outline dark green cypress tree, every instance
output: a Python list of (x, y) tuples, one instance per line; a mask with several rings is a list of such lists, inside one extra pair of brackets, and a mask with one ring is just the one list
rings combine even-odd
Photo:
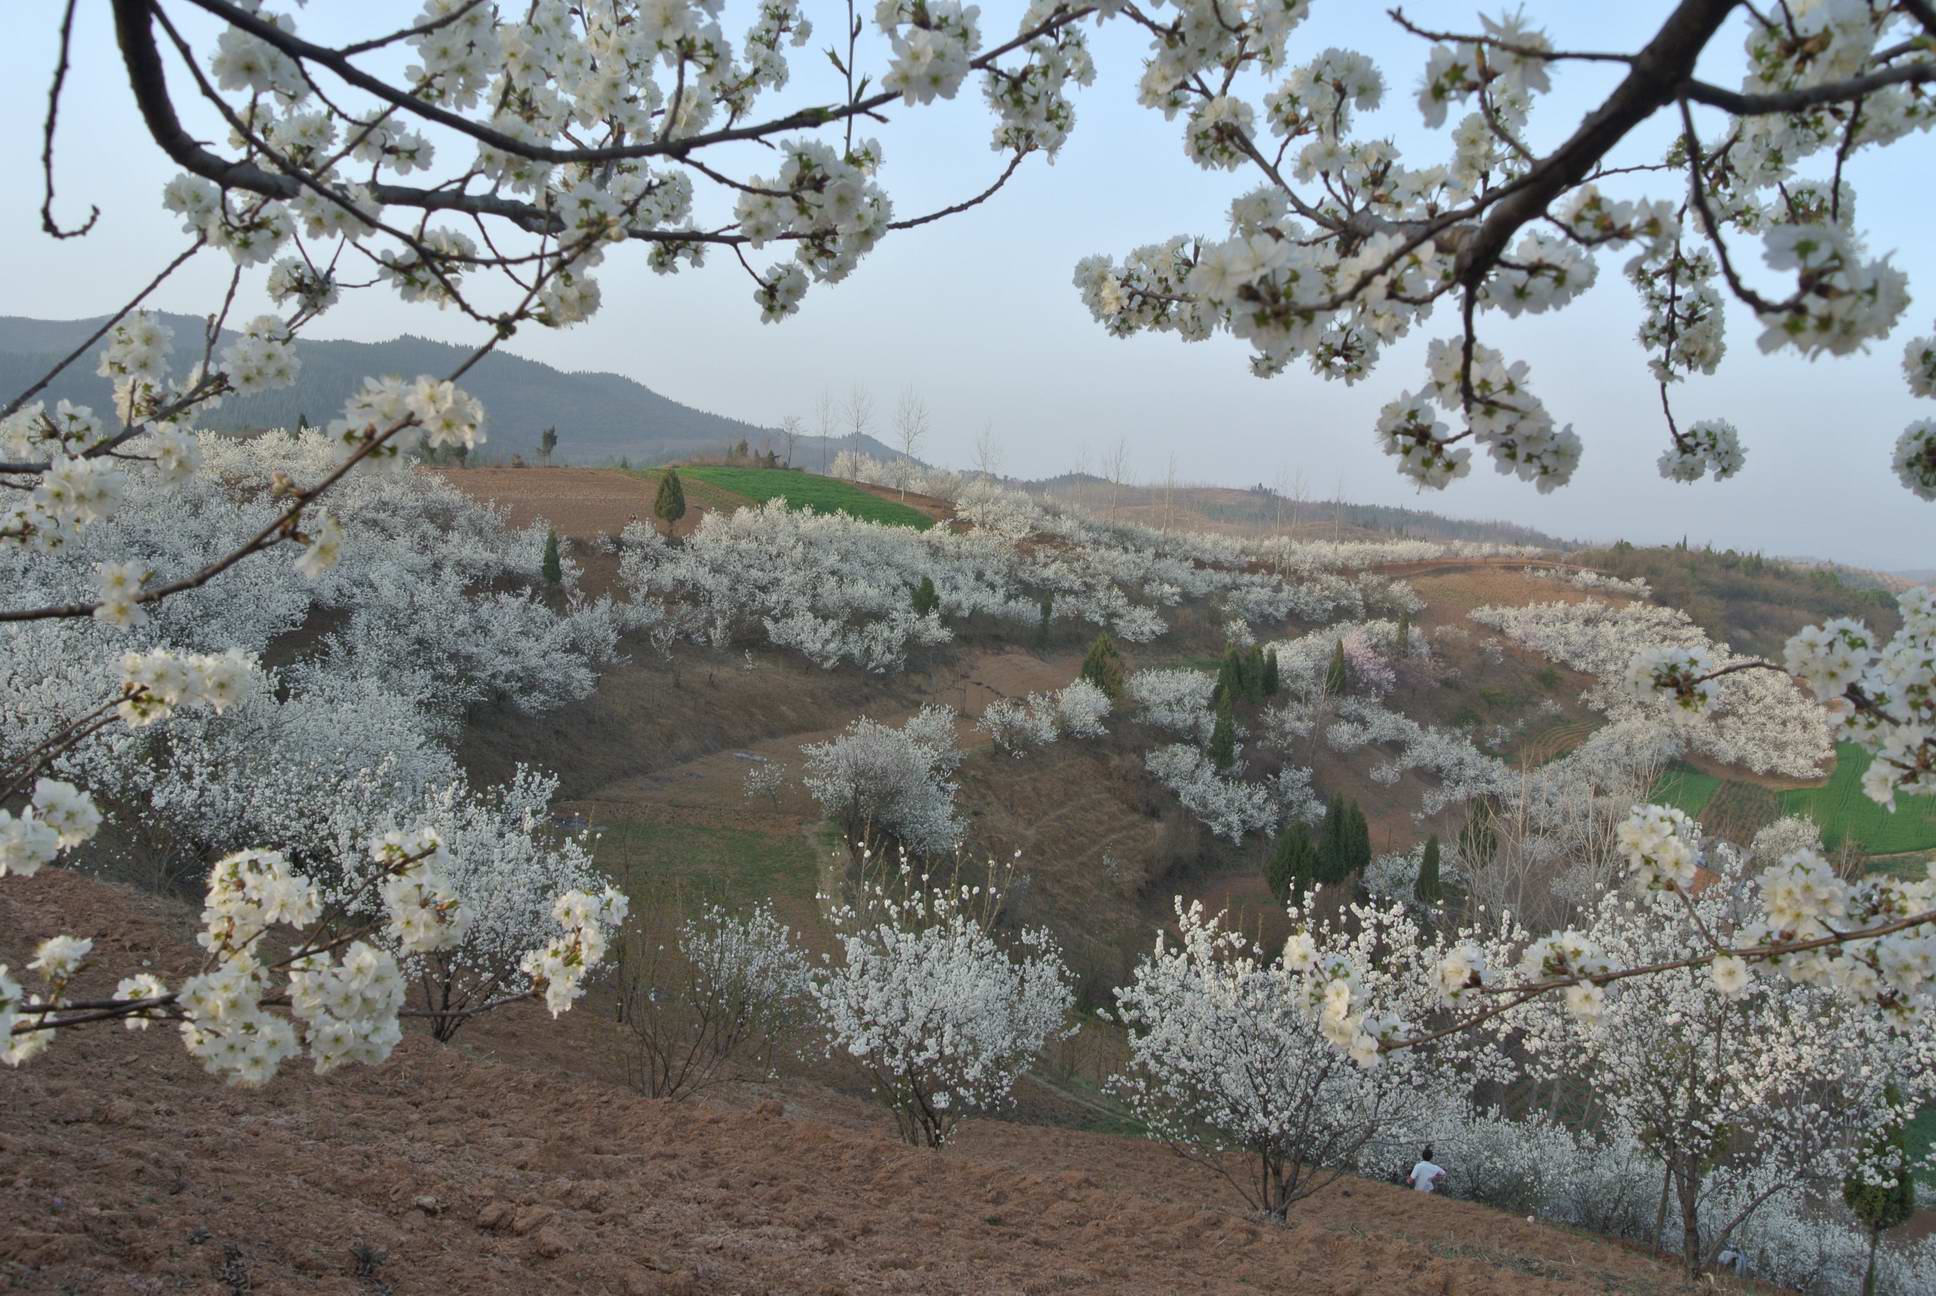
[(1341, 640), (1336, 642), (1325, 678), (1325, 690), (1329, 696), (1338, 696), (1345, 692), (1349, 681), (1347, 664)]
[(1040, 602), (1040, 618), (1037, 634), (1037, 646), (1044, 648), (1048, 645), (1053, 614), (1054, 600), (1053, 591), (1043, 593)]
[(1124, 683), (1125, 669), (1120, 654), (1110, 636), (1105, 632), (1097, 637), (1087, 654), (1079, 676), (1095, 684), (1113, 702), (1120, 702)]
[(668, 468), (661, 479), (654, 510), (656, 516), (670, 527), (681, 519), (687, 510), (682, 484), (676, 469)]
[(1253, 702), (1261, 702), (1266, 694), (1265, 682), (1266, 668), (1263, 652), (1261, 645), (1253, 644), (1247, 653), (1244, 665), (1244, 673), (1247, 697)]
[(1440, 844), (1436, 835), (1430, 835), (1427, 839), (1415, 888), (1415, 897), (1420, 903), (1432, 906), (1439, 904), (1444, 896), (1440, 875)]
[(1281, 687), (1278, 660), (1275, 648), (1264, 653), (1263, 680), (1263, 693), (1267, 696), (1275, 696)]
[(1267, 884), (1280, 904), (1287, 905), (1301, 901), (1315, 881), (1316, 852), (1307, 825), (1293, 820), (1280, 833), (1265, 870)]
[(1345, 802), (1341, 795), (1334, 793), (1327, 803), (1325, 813), (1319, 827), (1314, 866), (1315, 881), (1328, 886), (1339, 884), (1348, 874), (1348, 829)]
[(1245, 692), (1243, 677), (1242, 660), (1235, 648), (1231, 648), (1226, 653), (1220, 665), (1217, 686), (1220, 696), (1229, 699), (1233, 702)]
[[(1844, 1202), (1871, 1235), (1867, 1271), (1862, 1290), (1864, 1296), (1873, 1296), (1877, 1253), (1881, 1234), (1909, 1220), (1916, 1210), (1915, 1188), (1904, 1121), (1894, 1118), (1874, 1133), (1858, 1164), (1850, 1170), (1843, 1187)], [(1885, 1090), (1887, 1100), (1893, 1107), (1901, 1102), (1900, 1093), (1892, 1084)], [(1869, 1180), (1879, 1178), (1893, 1178), (1893, 1185), (1885, 1188)]]
[(562, 580), (562, 569), (558, 534), (554, 528), (548, 531), (542, 559), (542, 572), (544, 580), (549, 584), (558, 585)]
[(1368, 867), (1371, 860), (1371, 851), (1368, 822), (1361, 808), (1354, 802), (1349, 804), (1348, 831), (1347, 877), (1354, 873), (1361, 873)]
[(1408, 656), (1411, 627), (1411, 616), (1409, 611), (1401, 610), (1395, 631), (1392, 651), (1395, 657)]
[(917, 616), (925, 616), (939, 608), (940, 604), (938, 593), (930, 576), (924, 574), (918, 587), (914, 590), (911, 601), (913, 610)]
[(1217, 708), (1210, 746), (1210, 755), (1214, 766), (1220, 772), (1230, 769), (1235, 761), (1234, 719), (1230, 696), (1226, 694)]

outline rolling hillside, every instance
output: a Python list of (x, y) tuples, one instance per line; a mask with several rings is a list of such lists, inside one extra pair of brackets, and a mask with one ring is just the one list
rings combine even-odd
[[(555, 425), (561, 433), (556, 461), (597, 464), (625, 457), (645, 464), (717, 452), (745, 438), (756, 451), (776, 436), (773, 430), (686, 406), (661, 395), (633, 379), (614, 374), (569, 372), (498, 350), (480, 362), (462, 383), (489, 411), (487, 461), (535, 454), (542, 429)], [(382, 343), (300, 339), (297, 344), (303, 371), (294, 387), (247, 398), (233, 397), (208, 414), (202, 425), (221, 430), (295, 425), (302, 415), (317, 424), (332, 418), (366, 375), (444, 373), (461, 363), (467, 349), (405, 335)], [(26, 388), (101, 325), (101, 318), (67, 321), (0, 317), (0, 388), (10, 393)], [(66, 399), (103, 410), (112, 403), (109, 382), (95, 374), (94, 352), (70, 365), (44, 392), (46, 400)], [(204, 325), (192, 317), (162, 313), (157, 316), (175, 330), (175, 358), (185, 362)], [(796, 447), (795, 462), (818, 466), (824, 455), (852, 445), (851, 437), (825, 448), (821, 438), (807, 437)], [(892, 454), (884, 444), (863, 437), (863, 449), (874, 455)]]

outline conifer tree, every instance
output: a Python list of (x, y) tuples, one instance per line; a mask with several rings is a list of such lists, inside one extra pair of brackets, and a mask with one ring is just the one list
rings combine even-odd
[(1244, 676), (1246, 696), (1253, 702), (1261, 702), (1266, 694), (1265, 681), (1266, 666), (1261, 645), (1253, 644), (1248, 651), (1244, 664)]
[(1307, 827), (1302, 822), (1292, 821), (1281, 831), (1265, 869), (1267, 883), (1278, 903), (1286, 905), (1302, 900), (1316, 882), (1316, 850)]
[(1037, 634), (1037, 643), (1039, 648), (1046, 648), (1049, 642), (1054, 603), (1053, 591), (1043, 593), (1040, 602), (1040, 617)]
[(1411, 616), (1409, 610), (1401, 610), (1395, 630), (1392, 651), (1395, 657), (1403, 657), (1408, 655), (1411, 632)]
[(1098, 687), (1113, 703), (1121, 700), (1126, 672), (1121, 656), (1110, 636), (1105, 632), (1097, 636), (1086, 656), (1079, 675)]
[(676, 469), (668, 468), (661, 478), (654, 509), (655, 515), (670, 528), (686, 514), (686, 503), (682, 484)]
[(1277, 654), (1274, 648), (1265, 652), (1263, 662), (1263, 692), (1265, 696), (1275, 696), (1281, 687)]
[(1344, 693), (1348, 684), (1348, 669), (1341, 640), (1337, 640), (1328, 666), (1325, 679), (1325, 691), (1328, 696), (1338, 696)]
[(551, 528), (548, 532), (542, 559), (542, 575), (547, 584), (556, 585), (562, 583), (562, 569), (560, 553), (559, 538), (555, 528)]
[[(1873, 1296), (1875, 1289), (1875, 1266), (1881, 1233), (1907, 1221), (1916, 1212), (1915, 1187), (1904, 1121), (1896, 1118), (1875, 1132), (1861, 1159), (1849, 1172), (1843, 1187), (1844, 1202), (1871, 1235), (1867, 1270), (1862, 1289), (1863, 1296)], [(1900, 1092), (1891, 1084), (1886, 1091), (1886, 1099), (1892, 1108), (1901, 1104)], [(1874, 1181), (1882, 1179), (1894, 1180), (1889, 1187)]]
[(912, 597), (912, 608), (917, 616), (925, 616), (939, 609), (940, 603), (939, 595), (930, 576), (924, 574), (919, 585), (914, 591)]
[(1314, 875), (1317, 882), (1330, 886), (1341, 883), (1349, 873), (1348, 854), (1348, 817), (1345, 802), (1341, 794), (1334, 794), (1327, 803), (1325, 813), (1319, 828), (1314, 869)]
[(1368, 867), (1371, 860), (1371, 852), (1368, 822), (1361, 808), (1354, 801), (1348, 804), (1348, 828), (1345, 878), (1354, 873), (1361, 873)]
[(1220, 665), (1217, 683), (1217, 696), (1228, 699), (1234, 704), (1235, 700), (1245, 693), (1242, 660), (1234, 646), (1227, 651)]
[(549, 426), (543, 431), (540, 441), (540, 450), (548, 466), (558, 443), (558, 434), (555, 426)]
[(1210, 755), (1215, 768), (1220, 772), (1230, 769), (1235, 761), (1234, 719), (1230, 695), (1226, 693), (1217, 707), (1210, 747)]
[(1415, 887), (1415, 897), (1420, 903), (1435, 907), (1443, 899), (1443, 890), (1440, 875), (1440, 845), (1436, 834), (1429, 836), (1425, 845), (1420, 869)]

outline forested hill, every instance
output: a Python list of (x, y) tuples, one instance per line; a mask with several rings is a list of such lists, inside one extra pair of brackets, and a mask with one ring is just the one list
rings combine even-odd
[[(778, 439), (775, 431), (680, 404), (631, 379), (616, 374), (568, 372), (500, 351), (483, 358), (465, 377), (462, 384), (488, 411), (489, 458), (535, 452), (543, 428), (558, 427), (558, 461), (596, 464), (624, 456), (645, 463), (719, 452), (744, 438), (755, 451)], [(302, 370), (295, 386), (249, 398), (230, 397), (200, 422), (213, 430), (294, 426), (300, 416), (325, 424), (367, 375), (445, 374), (463, 360), (467, 350), (410, 335), (379, 343), (299, 339)], [(0, 316), (0, 388), (9, 396), (31, 384), (98, 327), (102, 319), (59, 321)], [(65, 369), (44, 395), (49, 401), (63, 398), (104, 410), (111, 406), (110, 383), (95, 374), (95, 352)], [(175, 330), (175, 362), (183, 368), (199, 355), (203, 324), (190, 317), (161, 313), (157, 317)], [(818, 467), (824, 456), (818, 438), (804, 438), (795, 451), (796, 462)], [(886, 445), (863, 437), (863, 448), (875, 455), (889, 454)], [(849, 446), (852, 439), (841, 439), (833, 450)]]

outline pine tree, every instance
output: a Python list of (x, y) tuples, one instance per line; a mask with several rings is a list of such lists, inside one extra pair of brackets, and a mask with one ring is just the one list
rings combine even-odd
[(940, 601), (938, 593), (930, 576), (924, 574), (919, 585), (914, 591), (912, 597), (912, 609), (917, 616), (925, 616), (939, 609)]
[(1328, 696), (1338, 696), (1343, 694), (1348, 686), (1348, 669), (1341, 640), (1337, 640), (1327, 671), (1325, 679), (1325, 691)]
[(1247, 653), (1244, 665), (1244, 676), (1247, 696), (1251, 702), (1261, 702), (1266, 694), (1265, 681), (1266, 668), (1261, 645), (1253, 644)]
[(1340, 884), (1349, 875), (1348, 852), (1348, 816), (1344, 799), (1340, 794), (1332, 794), (1319, 827), (1314, 868), (1315, 881), (1328, 886)]
[(1444, 897), (1440, 875), (1440, 844), (1436, 835), (1430, 835), (1425, 845), (1420, 869), (1415, 887), (1415, 897), (1420, 903), (1430, 906), (1437, 906)]
[(1401, 658), (1408, 655), (1411, 632), (1411, 618), (1409, 610), (1401, 610), (1397, 623), (1392, 648), (1393, 656)]
[(1214, 697), (1227, 700), (1234, 705), (1235, 700), (1244, 695), (1242, 660), (1235, 649), (1231, 648), (1226, 653), (1220, 665)]
[(541, 452), (547, 464), (551, 462), (552, 456), (558, 443), (558, 436), (556, 426), (549, 426), (542, 432), (540, 443)]
[(562, 583), (562, 570), (558, 535), (554, 527), (548, 531), (542, 559), (542, 575), (547, 584), (556, 585)]
[(1285, 905), (1301, 901), (1316, 881), (1316, 852), (1307, 826), (1294, 820), (1281, 831), (1272, 854), (1266, 864), (1265, 873), (1267, 883), (1278, 902)]
[(1371, 852), (1368, 822), (1362, 810), (1356, 803), (1348, 803), (1346, 871), (1340, 882), (1354, 873), (1361, 873), (1368, 867), (1371, 860)]
[(1046, 648), (1050, 638), (1050, 629), (1053, 615), (1054, 599), (1053, 591), (1043, 593), (1040, 602), (1040, 617), (1037, 634), (1037, 644), (1039, 648)]
[(655, 515), (670, 528), (686, 514), (686, 504), (682, 484), (676, 469), (668, 468), (662, 476), (654, 508)]
[(1121, 700), (1124, 685), (1125, 669), (1121, 656), (1110, 636), (1106, 632), (1099, 635), (1087, 653), (1079, 675), (1098, 687), (1113, 703)]
[(1263, 693), (1267, 696), (1275, 696), (1281, 687), (1277, 654), (1275, 648), (1265, 651), (1262, 681)]
[(1210, 756), (1215, 767), (1219, 772), (1228, 771), (1235, 761), (1234, 719), (1230, 695), (1226, 694), (1217, 709), (1210, 746)]
[[(1863, 1296), (1874, 1296), (1876, 1259), (1881, 1233), (1907, 1221), (1915, 1213), (1915, 1188), (1904, 1122), (1897, 1118), (1875, 1132), (1861, 1159), (1850, 1171), (1843, 1187), (1844, 1202), (1871, 1234), (1867, 1271), (1862, 1288)], [(1901, 1103), (1900, 1092), (1891, 1084), (1884, 1093), (1892, 1109)], [(1870, 1181), (1881, 1178), (1894, 1179), (1889, 1188)]]

